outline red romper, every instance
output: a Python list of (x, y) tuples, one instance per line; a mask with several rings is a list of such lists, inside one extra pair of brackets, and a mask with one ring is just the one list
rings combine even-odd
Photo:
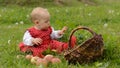
[[(19, 46), (19, 47), (22, 52), (26, 52), (28, 50), (32, 51), (33, 56), (38, 56), (42, 58), (43, 57), (44, 57), (42, 54), (43, 52), (49, 48), (50, 48), (50, 50), (54, 49), (58, 51), (59, 52), (60, 52), (68, 48), (68, 43), (59, 42), (59, 41), (51, 39), (51, 36), (50, 36), (52, 32), (52, 28), (50, 27), (46, 30), (38, 30), (33, 27), (31, 28), (28, 29), (28, 30), (30, 34), (33, 38), (41, 38), (43, 40), (42, 44), (38, 45), (28, 46), (24, 45), (24, 43), (20, 43)], [(72, 46), (74, 46), (76, 42), (76, 38), (73, 36), (71, 41), (73, 42), (71, 42)]]

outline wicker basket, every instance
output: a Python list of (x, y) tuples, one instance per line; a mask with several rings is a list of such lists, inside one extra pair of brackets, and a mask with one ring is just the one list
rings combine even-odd
[[(68, 60), (69, 64), (70, 63), (76, 64), (77, 62), (81, 64), (83, 63), (87, 63), (92, 61), (101, 56), (103, 52), (104, 47), (103, 49), (104, 44), (103, 43), (103, 39), (101, 35), (95, 33), (95, 32), (88, 28), (83, 26), (80, 26), (76, 28), (71, 32), (69, 39), (69, 46), (68, 50), (65, 51), (64, 54), (65, 59)], [(73, 48), (71, 46), (71, 38), (74, 33), (78, 30), (80, 30), (81, 29), (86, 30), (90, 32), (93, 36), (93, 37), (87, 40), (81, 44)]]

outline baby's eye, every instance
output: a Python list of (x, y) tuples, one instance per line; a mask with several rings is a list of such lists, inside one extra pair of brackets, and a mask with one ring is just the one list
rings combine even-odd
[(48, 20), (46, 21), (44, 22), (47, 23), (50, 21)]
[(49, 23), (47, 21), (44, 23)]

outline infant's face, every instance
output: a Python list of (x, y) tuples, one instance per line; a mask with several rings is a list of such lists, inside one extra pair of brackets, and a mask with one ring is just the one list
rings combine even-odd
[(46, 17), (40, 20), (38, 24), (37, 24), (40, 29), (47, 29), (50, 25), (50, 17), (48, 17), (50, 16)]
[(37, 27), (39, 29), (43, 29), (41, 30), (47, 29), (50, 25), (50, 15), (48, 11), (44, 9), (40, 8), (36, 9), (33, 9), (35, 10), (31, 12), (33, 13), (31, 14), (33, 19), (35, 18), (37, 20), (34, 20), (33, 21)]

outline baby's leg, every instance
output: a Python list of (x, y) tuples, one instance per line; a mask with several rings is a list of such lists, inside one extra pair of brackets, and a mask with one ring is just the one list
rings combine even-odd
[(44, 50), (40, 48), (34, 48), (33, 50), (32, 48), (33, 54), (33, 56), (37, 56), (41, 58), (45, 57), (44, 56), (43, 54), (42, 56), (42, 53)]
[[(57, 50), (57, 52), (61, 52), (67, 49), (68, 47), (68, 43), (62, 42), (60, 42), (56, 40), (52, 40), (52, 42), (50, 44), (51, 51), (53, 49)], [(71, 45), (73, 48), (76, 44), (76, 37), (74, 36), (72, 36), (71, 41)]]
[(42, 56), (42, 52), (46, 50), (45, 48), (41, 47), (37, 46), (39, 47), (30, 46), (26, 46), (22, 43), (19, 44), (20, 50), (21, 51), (28, 54), (29, 53), (33, 55), (33, 56), (37, 56), (41, 58), (45, 57), (44, 56), (43, 54)]
[(52, 40), (50, 43), (50, 48), (51, 50), (55, 50), (59, 53), (61, 53), (63, 47), (62, 47), (65, 43), (57, 41), (58, 40)]
[[(76, 37), (74, 36), (72, 36), (71, 41), (71, 47), (73, 48), (76, 44)], [(63, 51), (67, 49), (68, 49), (69, 45), (68, 43), (64, 43), (63, 47), (62, 45), (63, 48), (62, 49)]]

